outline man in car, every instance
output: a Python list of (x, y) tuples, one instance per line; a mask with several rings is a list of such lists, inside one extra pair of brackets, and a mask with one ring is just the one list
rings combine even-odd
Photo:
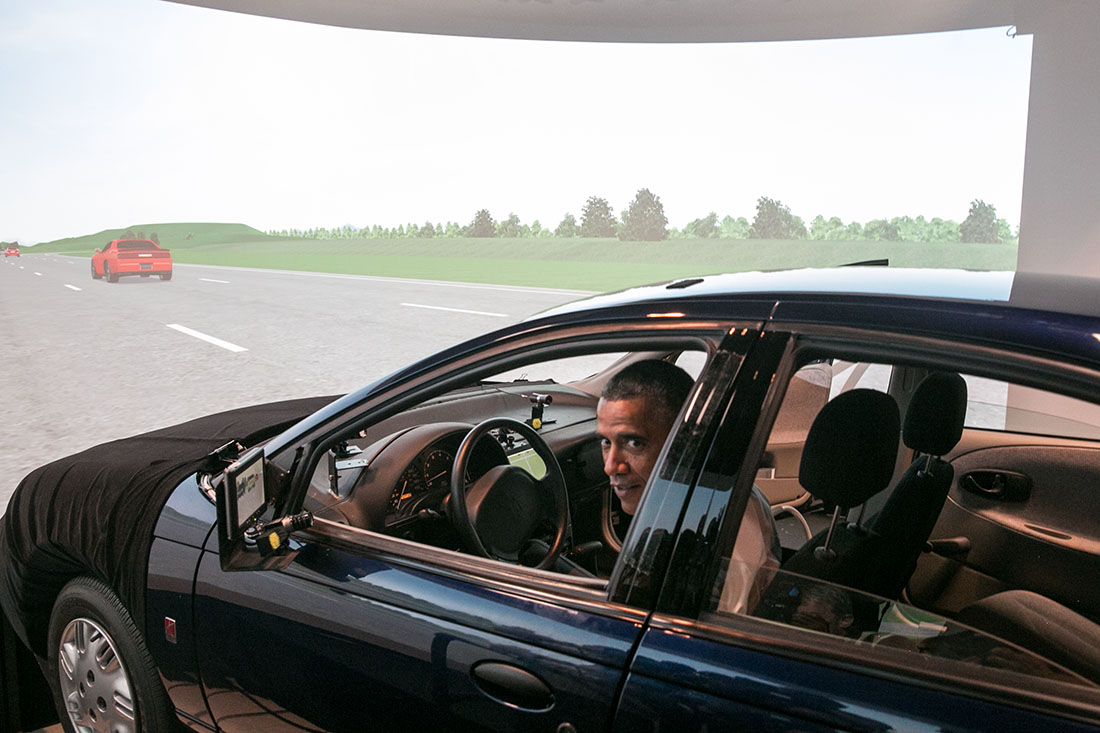
[[(667, 437), (695, 382), (681, 367), (658, 360), (644, 360), (629, 365), (612, 377), (604, 387), (597, 405), (597, 432), (601, 440), (605, 472), (624, 512), (633, 515)], [(726, 574), (719, 609), (731, 612), (751, 611), (779, 564), (780, 547), (768, 500), (754, 485)]]

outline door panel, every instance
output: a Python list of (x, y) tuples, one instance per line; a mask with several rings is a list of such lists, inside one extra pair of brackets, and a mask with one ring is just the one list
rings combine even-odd
[(360, 730), (385, 727), (390, 730), (555, 730), (560, 724), (609, 720), (612, 700), (641, 621), (603, 617), (524, 596), (522, 589), (506, 594), (456, 580), (326, 548), (306, 546), (286, 571), (222, 573), (215, 553), (205, 553), (199, 573), (195, 609), (201, 674), (212, 714), (222, 730)]
[(963, 731), (1054, 730), (1087, 730), (1091, 727), (911, 684), (904, 675), (886, 679), (779, 656), (775, 651), (761, 652), (738, 646), (744, 634), (730, 634), (725, 642), (695, 635), (685, 623), (667, 622), (658, 617), (644, 636), (626, 682), (614, 731), (745, 731), (768, 730), (793, 731), (843, 730), (858, 731), (911, 730)]
[(1026, 589), (1045, 595), (1080, 613), (1100, 619), (1100, 587), (1091, 581), (1100, 571), (1100, 505), (1096, 495), (1100, 488), (1100, 447), (1089, 441), (1062, 439), (969, 430), (951, 462), (955, 472), (954, 484), (931, 538), (968, 537), (972, 547), (966, 554), (950, 559), (923, 556), (909, 588), (913, 600), (951, 613), (995, 589)]

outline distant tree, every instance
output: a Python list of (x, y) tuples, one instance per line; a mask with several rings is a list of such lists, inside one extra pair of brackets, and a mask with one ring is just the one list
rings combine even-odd
[(431, 238), (435, 237), (437, 232), (435, 227), (428, 221), (419, 229), (419, 237), (424, 238)]
[(735, 218), (728, 215), (723, 218), (719, 227), (719, 237), (733, 239), (747, 239), (750, 227), (748, 220), (744, 217)]
[(532, 237), (539, 237), (543, 236), (543, 230), (538, 218), (531, 223), (529, 230), (529, 235)]
[(570, 213), (566, 213), (554, 232), (555, 237), (569, 238), (578, 236), (578, 227), (574, 216)]
[(900, 234), (899, 229), (896, 223), (883, 219), (876, 219), (867, 222), (863, 229), (865, 239), (877, 241), (900, 241)]
[(508, 217), (500, 222), (496, 226), (496, 236), (500, 237), (515, 238), (522, 236), (522, 226), (518, 216), (514, 213), (510, 213)]
[(437, 223), (435, 226), (434, 236), (439, 237), (444, 236), (444, 229), (442, 223)]
[(156, 232), (152, 232), (154, 233), (151, 233), (149, 239), (154, 242), (154, 243), (159, 244), (159, 240), (158, 235)]
[(450, 221), (446, 224), (445, 232), (445, 236), (451, 238), (455, 238), (463, 236), (464, 228), (456, 222)]
[(619, 231), (619, 239), (625, 241), (656, 241), (668, 239), (669, 234), (667, 228), (668, 221), (659, 198), (647, 189), (643, 188), (638, 191), (634, 199), (624, 212), (622, 226)]
[(926, 241), (933, 242), (959, 242), (961, 238), (960, 225), (956, 222), (935, 217), (928, 224)]
[(825, 240), (834, 241), (848, 239), (845, 235), (846, 228), (842, 221), (837, 217), (832, 217), (827, 220), (821, 215), (817, 215), (811, 223), (809, 230), (809, 238), (812, 240)]
[(474, 219), (467, 229), (467, 236), (481, 238), (494, 237), (496, 232), (495, 227), (495, 223), (487, 209), (481, 209), (475, 215)]
[(135, 232), (131, 229), (127, 229), (125, 233), (123, 234), (122, 238), (127, 239), (131, 239), (135, 238)]
[(690, 222), (684, 227), (684, 234), (689, 237), (704, 238), (716, 238), (719, 232), (718, 223), (718, 217), (716, 212), (710, 212), (707, 216)]
[(793, 215), (788, 207), (776, 200), (765, 197), (758, 198), (756, 214), (747, 236), (753, 239), (801, 239), (806, 237), (806, 228), (801, 218)]
[(617, 228), (616, 221), (612, 209), (607, 200), (599, 197), (591, 196), (586, 202), (582, 210), (580, 230), (580, 237), (615, 237)]
[(1002, 241), (996, 214), (995, 207), (980, 200), (975, 200), (971, 203), (968, 215), (960, 226), (960, 238), (962, 242), (985, 243), (998, 243)]

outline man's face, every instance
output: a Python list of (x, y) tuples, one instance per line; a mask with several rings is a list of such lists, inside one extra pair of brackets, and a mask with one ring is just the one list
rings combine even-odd
[(597, 408), (597, 432), (601, 439), (605, 472), (609, 477), (611, 486), (620, 500), (624, 512), (634, 515), (640, 497), (671, 427), (671, 421), (662, 409), (652, 409), (646, 396), (619, 400), (600, 399)]

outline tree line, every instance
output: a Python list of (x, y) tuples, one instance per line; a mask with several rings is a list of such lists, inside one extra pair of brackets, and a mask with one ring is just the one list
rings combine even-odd
[(961, 223), (951, 220), (904, 216), (846, 223), (838, 217), (816, 216), (808, 225), (779, 200), (761, 196), (758, 200), (753, 220), (727, 215), (720, 219), (716, 211), (691, 221), (681, 229), (670, 227), (659, 197), (643, 187), (618, 217), (606, 198), (591, 195), (580, 209), (580, 221), (569, 211), (553, 230), (536, 220), (524, 224), (514, 212), (501, 221), (494, 220), (488, 209), (479, 209), (468, 224), (449, 221), (445, 223), (411, 223), (391, 228), (379, 226), (272, 230), (265, 233), (275, 237), (315, 239), (420, 238), (448, 237), (457, 238), (574, 238), (617, 238), (623, 241), (658, 241), (674, 238), (731, 239), (794, 239), (819, 240), (1006, 243), (1018, 237), (1003, 218), (997, 217), (995, 207), (979, 199), (972, 200), (967, 217)]

